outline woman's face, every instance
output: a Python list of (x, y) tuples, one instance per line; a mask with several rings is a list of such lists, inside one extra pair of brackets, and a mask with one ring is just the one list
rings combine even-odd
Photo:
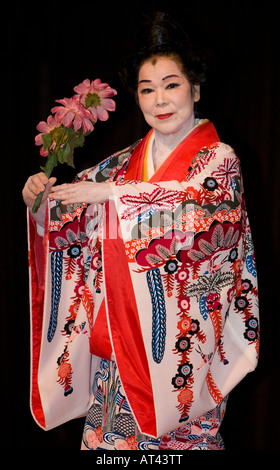
[(148, 124), (161, 134), (175, 134), (187, 132), (194, 126), (194, 102), (198, 101), (200, 97), (200, 91), (199, 86), (194, 86), (193, 91), (186, 76), (182, 71), (179, 63), (176, 58), (168, 57), (156, 57), (143, 63), (139, 71), (138, 84), (138, 93), (139, 105)]

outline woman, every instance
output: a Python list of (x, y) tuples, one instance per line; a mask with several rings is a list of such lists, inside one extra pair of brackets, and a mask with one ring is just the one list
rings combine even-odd
[(135, 52), (128, 60), (122, 74), (127, 87), (135, 90), (141, 111), (151, 129), (145, 138), (79, 175), (73, 184), (54, 186), (55, 180), (40, 173), (29, 178), (23, 190), (24, 201), (30, 209), (38, 193), (45, 188), (44, 200), (36, 216), (29, 217), (30, 269), (31, 277), (33, 365), (31, 399), (32, 412), (39, 425), (47, 429), (87, 413), (81, 449), (224, 449), (224, 444), (218, 431), (225, 411), (227, 395), (244, 376), (257, 365), (259, 335), (256, 270), (250, 229), (245, 206), (239, 161), (231, 147), (221, 143), (212, 122), (195, 119), (194, 108), (200, 97), (200, 85), (204, 79), (204, 67), (193, 51), (185, 34), (178, 25), (161, 12), (146, 18), (136, 39)]

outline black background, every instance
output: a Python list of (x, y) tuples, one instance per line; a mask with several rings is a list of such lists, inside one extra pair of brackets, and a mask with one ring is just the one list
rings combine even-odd
[[(279, 67), (278, 10), (276, 2), (198, 2), (142, 1), (138, 4), (123, 2), (80, 2), (11, 2), (1, 11), (1, 151), (0, 161), (1, 169), (1, 357), (1, 449), (79, 450), (84, 419), (73, 421), (48, 432), (41, 430), (33, 420), (29, 408), (29, 305), (26, 224), (26, 210), (21, 197), (22, 188), (28, 176), (38, 171), (40, 162), (38, 149), (34, 144), (37, 123), (47, 118), (56, 99), (73, 96), (73, 87), (86, 78), (99, 78), (119, 91), (116, 99), (117, 109), (106, 122), (98, 123), (82, 149), (77, 149), (75, 156), (76, 171), (93, 165), (110, 154), (127, 146), (145, 134), (147, 128), (132, 96), (128, 95), (122, 88), (118, 75), (119, 61), (129, 52), (135, 28), (141, 18), (141, 13), (155, 9), (164, 9), (181, 22), (194, 43), (210, 51), (212, 58), (207, 85), (202, 90), (200, 108), (203, 115), (213, 121), (222, 140), (234, 147), (242, 163), (246, 199), (256, 252), (259, 279), (261, 328), (261, 352), (259, 366), (231, 393), (223, 426), (223, 433), (228, 451), (255, 450), (277, 450), (279, 439), (278, 415), (279, 369), (279, 218), (280, 186), (279, 149)], [(64, 165), (58, 172), (59, 181), (70, 181), (75, 173)]]

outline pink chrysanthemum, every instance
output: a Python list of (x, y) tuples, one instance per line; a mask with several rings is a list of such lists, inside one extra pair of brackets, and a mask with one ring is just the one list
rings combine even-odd
[(60, 123), (54, 118), (55, 117), (51, 115), (47, 118), (47, 122), (43, 121), (40, 121), (36, 128), (40, 133), (35, 138), (35, 145), (40, 146), (42, 146), (40, 150), (40, 154), (43, 156), (47, 156), (48, 155), (48, 151), (43, 149), (43, 145), (42, 134), (47, 134), (51, 133), (52, 130), (60, 126)]
[(115, 111), (116, 105), (113, 99), (109, 99), (114, 96), (118, 93), (106, 83), (102, 83), (100, 79), (95, 80), (90, 82), (90, 80), (87, 79), (73, 89), (78, 94), (74, 96), (93, 114), (95, 122), (97, 120), (106, 121), (109, 116), (108, 111)]
[(90, 111), (84, 108), (85, 107), (74, 98), (65, 98), (60, 100), (55, 101), (63, 105), (52, 108), (52, 113), (56, 113), (55, 116), (56, 120), (61, 123), (66, 127), (70, 128), (73, 124), (75, 132), (77, 131), (82, 127), (84, 134), (94, 129), (92, 121), (93, 117)]

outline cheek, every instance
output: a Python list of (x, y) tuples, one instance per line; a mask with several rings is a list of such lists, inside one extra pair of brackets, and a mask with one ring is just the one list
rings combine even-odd
[(139, 98), (139, 106), (146, 122), (152, 127), (155, 125), (153, 114), (153, 105), (146, 97), (143, 99)]
[(139, 96), (138, 94), (138, 102), (141, 110), (143, 114), (146, 114), (150, 112), (151, 106), (150, 101), (146, 98), (148, 97), (144, 97), (140, 94)]
[(177, 98), (179, 99), (176, 101), (176, 105), (177, 111), (182, 117), (189, 117), (189, 115), (193, 113), (194, 105), (194, 103), (191, 97), (189, 96), (182, 96)]

